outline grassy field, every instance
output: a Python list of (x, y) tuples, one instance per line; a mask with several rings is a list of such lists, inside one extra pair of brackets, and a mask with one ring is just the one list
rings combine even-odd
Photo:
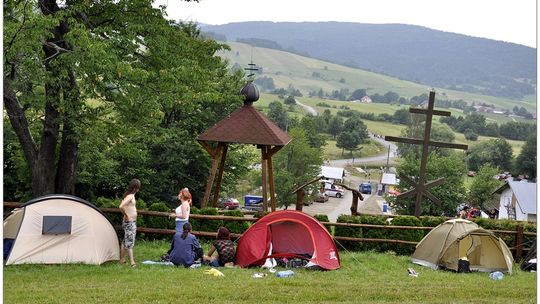
[[(4, 303), (240, 303), (490, 303), (536, 303), (536, 274), (515, 270), (514, 275), (505, 275), (502, 281), (489, 280), (487, 273), (460, 274), (443, 270), (435, 271), (410, 263), (410, 257), (368, 252), (356, 253), (340, 252), (341, 266), (340, 270), (326, 272), (295, 269), (295, 275), (290, 278), (278, 278), (269, 273), (268, 277), (257, 279), (250, 277), (260, 269), (225, 268), (221, 270), (226, 277), (214, 277), (203, 273), (208, 267), (191, 269), (154, 265), (142, 265), (140, 261), (156, 259), (168, 249), (168, 243), (163, 241), (149, 242), (138, 241), (135, 248), (136, 256), (139, 266), (135, 269), (112, 262), (100, 266), (86, 265), (25, 265), (4, 267), (3, 274)], [(407, 267), (413, 267), (419, 274), (417, 278), (408, 276)]]
[[(256, 77), (266, 76), (272, 78), (277, 88), (286, 88), (291, 84), (305, 95), (311, 91), (318, 91), (322, 89), (326, 92), (348, 88), (351, 92), (360, 88), (366, 89), (370, 96), (376, 93), (384, 94), (391, 90), (404, 97), (409, 98), (427, 93), (431, 90), (430, 86), (420, 84), (360, 69), (356, 69), (282, 51), (257, 47), (235, 42), (226, 43), (231, 47), (231, 51), (222, 52), (219, 55), (228, 60), (231, 66), (236, 63), (243, 67), (252, 61), (263, 68), (262, 74)], [(532, 95), (518, 100), (470, 93), (440, 88), (435, 88), (438, 97), (453, 100), (463, 100), (470, 104), (474, 102), (477, 104), (482, 103), (493, 104), (498, 108), (511, 109), (515, 106), (526, 108), (530, 112), (534, 112), (536, 105), (536, 96)]]

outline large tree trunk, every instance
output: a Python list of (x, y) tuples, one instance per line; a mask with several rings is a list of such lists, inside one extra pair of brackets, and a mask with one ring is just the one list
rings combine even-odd
[(77, 87), (76, 78), (72, 71), (69, 76), (70, 80), (68, 89), (64, 93), (64, 97), (67, 109), (64, 113), (62, 135), (62, 139), (56, 177), (56, 183), (55, 187), (57, 193), (74, 194), (78, 161), (78, 135), (74, 129), (73, 121), (80, 121), (80, 95)]
[[(52, 36), (43, 43), (44, 59), (44, 68), (54, 78), (45, 80), (45, 101), (43, 125), (39, 145), (33, 139), (25, 112), (17, 97), (15, 90), (11, 86), (11, 82), (16, 79), (16, 67), (13, 65), (13, 71), (10, 76), (4, 79), (4, 104), (12, 126), (19, 140), (22, 150), (31, 172), (32, 178), (32, 197), (55, 193), (73, 193), (76, 175), (78, 144), (72, 119), (76, 118), (80, 104), (80, 98), (73, 72), (61, 64), (51, 62), (58, 59), (60, 53), (71, 49), (64, 38), (69, 29), (66, 22), (61, 22), (58, 26), (51, 29)], [(41, 11), (45, 15), (55, 14), (61, 10), (54, 0), (43, 0), (39, 2)], [(62, 142), (58, 164), (56, 152), (59, 138), (61, 124), (63, 124)], [(69, 75), (69, 82), (58, 79), (59, 75)], [(67, 102), (68, 108), (62, 108), (62, 96)]]

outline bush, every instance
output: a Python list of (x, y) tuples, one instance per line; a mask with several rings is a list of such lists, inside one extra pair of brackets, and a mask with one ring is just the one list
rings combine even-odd
[[(212, 220), (200, 219), (198, 220), (199, 224), (197, 231), (214, 232), (216, 232), (220, 226), (224, 224), (222, 220)], [(200, 210), (199, 214), (204, 215), (219, 215), (218, 210), (215, 208), (207, 208)]]
[[(151, 228), (168, 229), (175, 229), (175, 223), (174, 219), (170, 219), (167, 217), (151, 216), (147, 216), (146, 220), (147, 226)], [(154, 202), (148, 207), (149, 211), (170, 212), (170, 208), (168, 207), (166, 203), (160, 202)], [(151, 239), (169, 239), (169, 235), (152, 234), (148, 237)]]
[(325, 214), (315, 214), (317, 215), (312, 216), (320, 222), (329, 222), (329, 219), (327, 215)]
[[(224, 226), (232, 233), (241, 234), (246, 231), (249, 227), (250, 226), (249, 222), (230, 221), (226, 221)], [(225, 216), (240, 217), (244, 217), (244, 213), (239, 210), (232, 210), (228, 211), (225, 211), (224, 214)]]
[[(364, 238), (368, 238), (381, 239), (390, 238), (388, 229), (368, 228), (362, 228), (362, 234)], [(361, 224), (380, 225), (387, 225), (387, 217), (383, 216), (373, 216), (363, 215), (359, 217), (359, 221)], [(391, 249), (390, 248), (389, 243), (366, 242), (361, 245), (362, 250), (373, 250), (383, 252)]]
[[(360, 238), (363, 238), (362, 229), (363, 228), (355, 227), (335, 226), (335, 230), (334, 235), (337, 236)], [(360, 224), (360, 218), (355, 216), (341, 214), (337, 219), (337, 223), (349, 223)], [(358, 242), (348, 241), (342, 241), (341, 244), (345, 249), (358, 251), (362, 249), (362, 244)]]
[[(120, 199), (113, 199), (102, 197), (98, 197), (95, 203), (96, 207), (101, 208), (118, 208), (120, 203)], [(107, 212), (109, 213), (104, 213), (105, 215), (113, 225), (114, 226), (122, 226), (123, 216), (121, 213), (111, 213)]]
[[(395, 229), (392, 230), (391, 237), (392, 239), (409, 241), (413, 241), (420, 242), (424, 236), (424, 232), (421, 230)], [(421, 220), (413, 216), (400, 216), (394, 218), (391, 223), (391, 225), (396, 226), (422, 226)], [(413, 253), (415, 249), (415, 245), (397, 244), (392, 244), (392, 250), (396, 252), (397, 254), (408, 255)]]

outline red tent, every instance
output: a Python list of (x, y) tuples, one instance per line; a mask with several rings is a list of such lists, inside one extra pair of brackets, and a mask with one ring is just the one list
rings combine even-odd
[[(306, 259), (306, 255), (311, 256), (309, 261), (326, 270), (332, 270), (340, 268), (339, 255), (332, 237), (324, 226), (314, 218), (302, 212), (290, 210), (284, 210), (271, 213), (260, 219), (247, 230), (238, 241), (236, 264), (242, 267), (247, 267), (251, 265), (263, 265), (267, 258), (276, 258), (281, 257), (292, 258), (296, 257)], [(270, 248), (272, 248), (272, 252), (269, 254)]]

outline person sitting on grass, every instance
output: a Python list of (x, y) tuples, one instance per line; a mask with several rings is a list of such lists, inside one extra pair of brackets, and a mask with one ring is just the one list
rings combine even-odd
[[(204, 256), (203, 261), (214, 267), (227, 266), (233, 266), (235, 261), (235, 250), (233, 242), (230, 239), (230, 234), (229, 230), (225, 227), (220, 227), (217, 232), (217, 236), (210, 249), (207, 256)], [(211, 257), (217, 251), (218, 256)]]
[(177, 266), (182, 265), (186, 268), (201, 260), (203, 256), (203, 252), (199, 242), (195, 236), (192, 233), (191, 235), (192, 227), (190, 223), (185, 223), (183, 226), (183, 233), (176, 233), (173, 238), (172, 247), (170, 254), (170, 260), (173, 264)]

